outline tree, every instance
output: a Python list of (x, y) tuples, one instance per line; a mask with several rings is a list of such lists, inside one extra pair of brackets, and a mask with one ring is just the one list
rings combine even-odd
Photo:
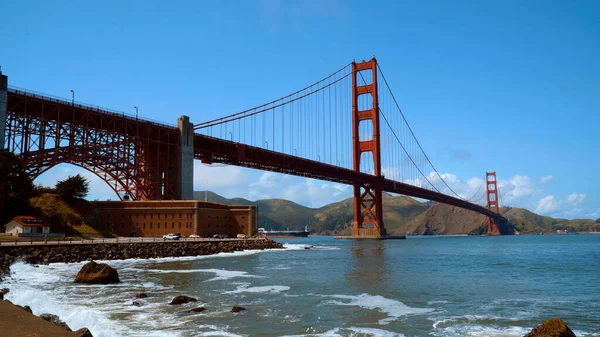
[(15, 216), (28, 213), (30, 210), (28, 200), (36, 194), (34, 186), (31, 177), (27, 174), (18, 157), (14, 154), (6, 150), (2, 149), (0, 152), (0, 219), (2, 225)]
[(89, 191), (89, 181), (85, 178), (79, 174), (74, 176), (70, 176), (64, 180), (57, 182), (55, 188), (56, 192), (62, 197), (66, 199), (77, 198), (85, 198)]
[(599, 218), (595, 220), (596, 223), (600, 223), (600, 218)]

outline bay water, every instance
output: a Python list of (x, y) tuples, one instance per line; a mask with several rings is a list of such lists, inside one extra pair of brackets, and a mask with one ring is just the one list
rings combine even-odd
[[(522, 235), (495, 237), (464, 236), (410, 237), (406, 240), (366, 241), (336, 240), (328, 236), (277, 240), (287, 248), (282, 250), (250, 251), (195, 257), (113, 261), (104, 261), (118, 270), (122, 283), (115, 285), (80, 285), (72, 282), (82, 263), (35, 266), (19, 263), (12, 265), (11, 274), (0, 285), (11, 289), (5, 298), (21, 305), (29, 305), (35, 314), (49, 313), (56, 314), (75, 330), (87, 326), (96, 337), (119, 336), (472, 336), (522, 336), (548, 318), (561, 316), (578, 336), (600, 336), (600, 235)], [(198, 302), (177, 306), (167, 305), (178, 294), (197, 298)], [(248, 309), (239, 313), (229, 312), (234, 304)], [(203, 313), (189, 313), (190, 308), (206, 307)], [(135, 295), (142, 292), (149, 295), (144, 299), (135, 299)]]

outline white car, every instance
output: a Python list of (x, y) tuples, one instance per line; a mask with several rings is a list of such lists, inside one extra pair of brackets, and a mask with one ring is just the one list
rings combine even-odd
[(201, 238), (201, 236), (195, 234), (191, 234), (190, 236), (189, 234), (189, 238)]
[(179, 240), (180, 236), (180, 235), (174, 233), (170, 233), (170, 234), (163, 235), (163, 239), (168, 240)]

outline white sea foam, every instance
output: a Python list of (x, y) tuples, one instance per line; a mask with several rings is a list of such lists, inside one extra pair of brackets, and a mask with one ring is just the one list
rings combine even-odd
[(283, 245), (286, 250), (303, 250), (307, 249), (304, 247), (310, 246), (306, 244), (296, 244), (284, 243)]
[(404, 335), (399, 333), (394, 332), (381, 329), (373, 328), (351, 327), (347, 328), (336, 328), (320, 333), (312, 333), (297, 335), (287, 335), (281, 337), (348, 337), (346, 336), (355, 337), (404, 337)]
[(442, 337), (463, 337), (467, 336), (472, 337), (521, 337), (531, 331), (531, 328), (526, 328), (513, 326), (507, 327), (488, 326), (475, 324), (459, 324), (446, 327), (442, 329), (436, 329), (431, 335)]
[(248, 293), (280, 293), (280, 292), (289, 290), (290, 288), (289, 286), (273, 285), (271, 286), (261, 286), (253, 287), (239, 286), (236, 290), (224, 292), (225, 294)]
[(416, 308), (410, 307), (399, 301), (390, 299), (377, 295), (362, 294), (357, 296), (347, 295), (324, 295), (330, 297), (349, 300), (348, 302), (337, 301), (333, 300), (324, 302), (326, 304), (330, 304), (346, 306), (356, 306), (367, 309), (373, 310), (377, 310), (381, 312), (386, 313), (389, 317), (379, 321), (379, 324), (387, 324), (397, 319), (402, 316), (413, 314), (421, 314), (433, 311), (433, 309), (425, 308)]
[(241, 277), (242, 278), (259, 278), (263, 276), (251, 275), (246, 272), (242, 271), (236, 271), (220, 269), (170, 269), (166, 270), (158, 269), (145, 269), (144, 272), (165, 274), (170, 273), (213, 273), (217, 276), (206, 281), (211, 281), (224, 280)]

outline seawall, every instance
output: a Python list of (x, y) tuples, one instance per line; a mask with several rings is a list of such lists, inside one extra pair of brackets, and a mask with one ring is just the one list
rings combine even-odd
[(136, 258), (140, 259), (209, 255), (225, 252), (232, 252), (246, 250), (258, 250), (283, 248), (283, 245), (271, 240), (253, 240), (194, 242), (167, 242), (145, 243), (117, 243), (95, 244), (61, 245), (35, 246), (0, 246), (0, 279), (9, 272), (11, 264), (17, 261), (22, 261), (33, 264), (45, 264), (61, 262), (70, 263), (91, 260), (119, 260)]

